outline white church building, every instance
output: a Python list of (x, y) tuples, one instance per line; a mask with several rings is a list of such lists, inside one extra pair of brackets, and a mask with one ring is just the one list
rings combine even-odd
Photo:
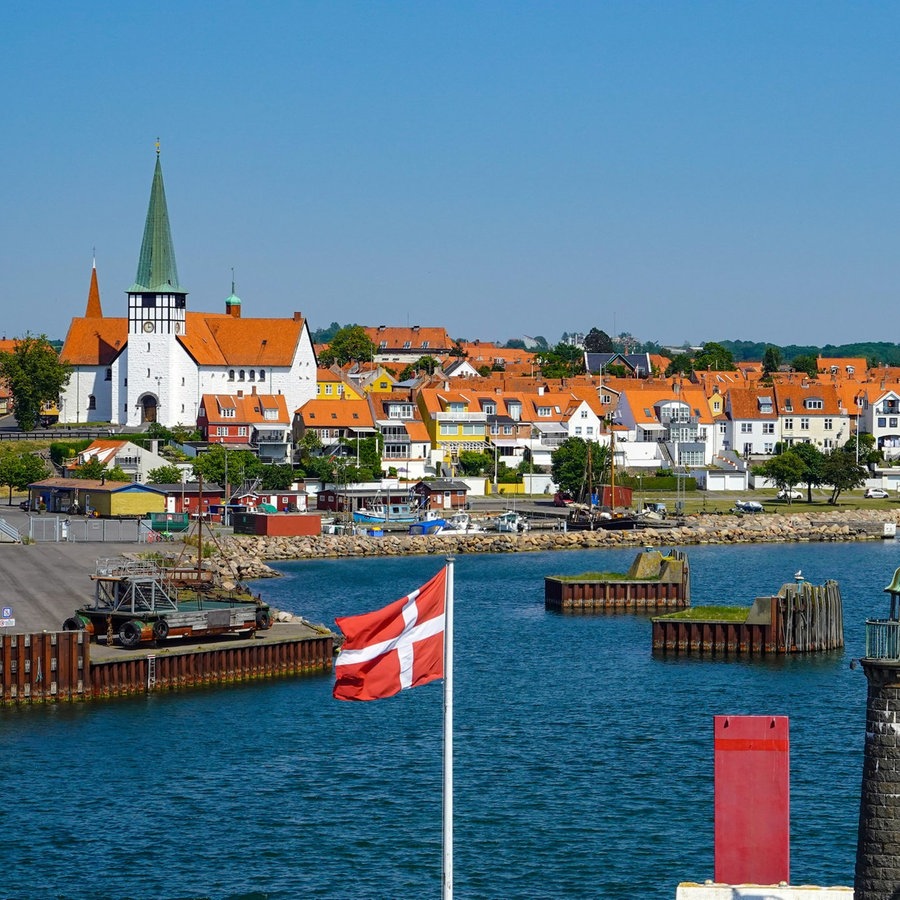
[(156, 421), (167, 427), (182, 425), (195, 428), (203, 394), (283, 394), (291, 412), (315, 397), (317, 364), (307, 322), (299, 312), (286, 319), (241, 317), (241, 300), (231, 292), (221, 313), (189, 312), (187, 294), (178, 277), (158, 151), (135, 283), (127, 290), (127, 317), (103, 316), (95, 266), (92, 272), (85, 316), (72, 320), (60, 356), (72, 366), (72, 376), (60, 399), (60, 423), (108, 422), (115, 425), (137, 427)]

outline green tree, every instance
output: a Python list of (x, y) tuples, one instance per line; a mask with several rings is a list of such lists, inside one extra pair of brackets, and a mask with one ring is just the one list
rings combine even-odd
[(149, 470), (147, 477), (147, 484), (177, 484), (182, 482), (183, 478), (183, 472), (178, 466), (172, 465), (165, 465)]
[(862, 432), (858, 432), (846, 442), (841, 449), (850, 454), (862, 464), (867, 466), (883, 461), (883, 451), (876, 449), (876, 440), (873, 434)]
[(469, 476), (479, 476), (488, 474), (493, 472), (494, 457), (489, 453), (467, 450), (459, 452), (459, 474)]
[(219, 443), (200, 455), (193, 462), (193, 479), (202, 478), (206, 482), (232, 487), (239, 486), (246, 480), (256, 478), (261, 472), (264, 464), (249, 450), (229, 450)]
[(12, 490), (22, 491), (26, 489), (29, 484), (40, 480), (47, 475), (47, 468), (45, 462), (38, 456), (32, 453), (24, 453), (8, 452), (0, 455), (0, 486), (9, 486), (8, 505), (12, 505)]
[(21, 430), (26, 431), (33, 430), (39, 420), (42, 403), (58, 403), (60, 394), (70, 378), (71, 366), (61, 361), (57, 352), (44, 334), (38, 337), (28, 336), (16, 341), (12, 352), (0, 353), (0, 377), (6, 381), (13, 398), (15, 418)]
[(789, 452), (801, 460), (803, 470), (800, 482), (807, 485), (807, 502), (812, 503), (812, 487), (823, 484), (823, 469), (825, 456), (813, 443), (799, 443), (793, 445)]
[(525, 341), (521, 339), (508, 339), (504, 345), (504, 349), (513, 349), (526, 350)]
[(260, 474), (261, 486), (264, 490), (271, 491), (285, 491), (290, 489), (295, 480), (295, 475), (293, 467), (289, 464), (273, 465), (264, 465)]
[(778, 455), (757, 466), (753, 469), (754, 473), (774, 482), (779, 490), (790, 490), (803, 480), (804, 464), (801, 458), (790, 450)]
[(431, 376), (440, 364), (438, 360), (432, 356), (427, 355), (421, 357), (414, 362), (406, 366), (400, 373), (400, 381), (405, 381), (415, 377), (419, 372), (424, 371)]
[(609, 353), (614, 352), (614, 345), (612, 340), (607, 333), (594, 327), (589, 331), (584, 340), (584, 347), (585, 351), (595, 353)]
[(96, 457), (92, 457), (72, 470), (74, 477), (88, 479), (113, 481), (118, 482), (128, 482), (133, 479), (118, 465), (109, 466)]
[(699, 353), (694, 357), (693, 366), (695, 371), (709, 370), (720, 371), (733, 371), (736, 367), (732, 353), (720, 343), (712, 342), (707, 342)]
[(798, 372), (804, 372), (811, 378), (817, 377), (818, 371), (818, 362), (816, 357), (812, 355), (804, 355), (796, 355), (791, 361), (791, 365), (794, 370)]
[(559, 378), (576, 376), (584, 373), (585, 369), (583, 350), (573, 345), (561, 342), (552, 349), (538, 353), (535, 358), (537, 363), (540, 367), (542, 376), (546, 378)]
[(604, 483), (609, 464), (609, 446), (596, 443), (589, 444), (580, 438), (574, 437), (565, 440), (551, 455), (551, 474), (559, 489), (581, 499), (587, 498), (594, 489)]
[(823, 483), (831, 485), (832, 493), (828, 502), (835, 506), (840, 495), (844, 490), (851, 490), (860, 486), (865, 482), (866, 470), (856, 463), (855, 454), (836, 449), (825, 457), (822, 470)]
[(679, 353), (672, 358), (664, 373), (667, 378), (678, 374), (688, 374), (694, 370), (694, 362), (692, 356), (687, 353)]
[(764, 375), (769, 375), (778, 371), (782, 361), (782, 355), (779, 348), (771, 345), (766, 348), (763, 358), (763, 365), (762, 369)]
[(353, 361), (373, 361), (376, 349), (374, 342), (369, 338), (362, 326), (352, 325), (340, 329), (334, 336), (327, 349), (319, 354), (319, 363), (324, 366), (330, 366), (336, 363), (343, 365)]
[(455, 358), (466, 358), (468, 354), (466, 352), (460, 339), (454, 339), (452, 346), (448, 353), (449, 356)]

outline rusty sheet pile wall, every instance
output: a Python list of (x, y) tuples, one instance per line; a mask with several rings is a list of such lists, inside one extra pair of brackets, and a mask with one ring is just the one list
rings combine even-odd
[(37, 634), (7, 634), (0, 636), (0, 674), (2, 678), (2, 700), (3, 704), (65, 701), (84, 698), (90, 654), (88, 636), (83, 632), (46, 632)]
[(620, 612), (627, 611), (644, 612), (682, 609), (690, 605), (690, 572), (687, 555), (675, 549), (666, 555), (654, 550), (639, 553), (627, 573), (620, 577), (592, 578), (588, 575), (578, 579), (550, 576), (545, 578), (545, 609), (561, 612)]
[(677, 614), (652, 619), (652, 650), (655, 655), (691, 655), (730, 656), (822, 652), (844, 647), (842, 601), (838, 582), (828, 581), (822, 586), (804, 582), (783, 585), (776, 596), (756, 598), (744, 621), (726, 621), (713, 618), (681, 618)]
[(117, 659), (91, 662), (89, 637), (84, 630), (35, 634), (10, 634), (0, 636), (0, 673), (3, 704), (58, 702), (132, 695), (151, 691), (170, 690), (203, 685), (221, 685), (253, 680), (331, 671), (333, 662), (333, 635), (230, 646), (225, 642), (175, 651), (169, 650), (155, 654), (128, 653)]

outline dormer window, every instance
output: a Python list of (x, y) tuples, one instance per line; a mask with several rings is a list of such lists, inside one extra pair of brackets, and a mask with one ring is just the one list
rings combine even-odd
[(243, 382), (244, 380), (245, 382), (245, 370), (241, 369), (238, 374), (238, 380)]
[(228, 380), (230, 381), (234, 381), (235, 379), (235, 371), (234, 369), (230, 369), (228, 373)]
[(807, 410), (819, 410), (823, 409), (824, 404), (822, 399), (818, 399), (809, 398), (805, 400), (804, 405)]
[(255, 370), (250, 369), (249, 374), (249, 380), (252, 382), (256, 380), (256, 375)]
[(410, 341), (406, 341), (405, 343), (404, 341), (403, 347), (404, 349), (408, 349), (411, 347), (411, 343)]

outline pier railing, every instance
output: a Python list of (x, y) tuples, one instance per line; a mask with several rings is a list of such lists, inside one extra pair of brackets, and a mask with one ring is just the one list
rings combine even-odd
[(895, 660), (900, 661), (900, 621), (894, 620), (866, 620), (866, 658), (872, 659)]

